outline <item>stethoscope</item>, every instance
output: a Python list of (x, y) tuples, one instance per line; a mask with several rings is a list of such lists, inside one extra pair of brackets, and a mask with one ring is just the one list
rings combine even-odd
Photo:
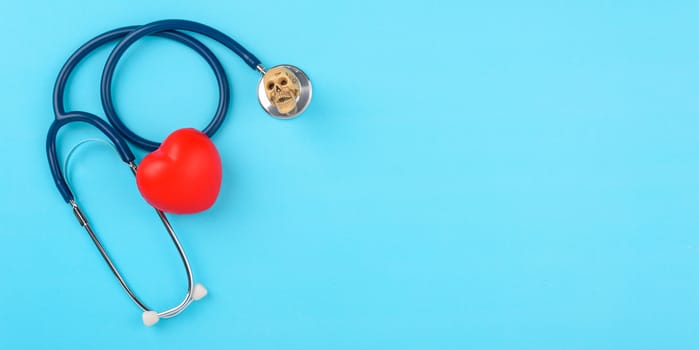
[[(53, 105), (55, 118), (48, 131), (46, 148), (49, 164), (55, 183), (62, 197), (70, 206), (80, 225), (84, 227), (110, 269), (130, 298), (143, 312), (142, 317), (145, 325), (150, 326), (157, 323), (159, 319), (174, 317), (188, 307), (192, 301), (202, 299), (208, 292), (202, 284), (195, 284), (188, 259), (177, 237), (162, 208), (155, 208), (179, 254), (187, 274), (188, 285), (185, 297), (176, 307), (158, 312), (151, 309), (137, 297), (120, 273), (91, 227), (84, 213), (79, 206), (65, 178), (58, 159), (56, 144), (57, 133), (65, 125), (75, 122), (83, 122), (91, 125), (104, 134), (111, 142), (122, 161), (127, 164), (138, 180), (138, 168), (127, 141), (139, 148), (153, 152), (162, 144), (144, 138), (131, 131), (121, 120), (116, 112), (112, 97), (112, 85), (114, 73), (119, 60), (130, 46), (145, 36), (155, 35), (180, 42), (200, 54), (214, 71), (217, 80), (220, 97), (217, 109), (211, 122), (197, 135), (197, 131), (188, 131), (203, 140), (212, 137), (224, 121), (230, 101), (230, 90), (226, 74), (219, 60), (208, 47), (195, 38), (180, 31), (198, 33), (216, 40), (236, 53), (248, 66), (262, 74), (258, 87), (258, 99), (261, 106), (268, 114), (281, 119), (293, 118), (305, 110), (311, 99), (311, 82), (303, 71), (291, 65), (280, 65), (265, 71), (259, 59), (230, 37), (214, 28), (195, 22), (183, 20), (162, 20), (141, 26), (130, 26), (108, 31), (87, 42), (71, 55), (62, 68), (55, 83), (53, 94)], [(68, 79), (75, 68), (87, 55), (106, 44), (120, 40), (110, 54), (103, 70), (101, 82), (101, 101), (108, 123), (95, 115), (84, 111), (66, 111), (64, 104), (64, 93)]]

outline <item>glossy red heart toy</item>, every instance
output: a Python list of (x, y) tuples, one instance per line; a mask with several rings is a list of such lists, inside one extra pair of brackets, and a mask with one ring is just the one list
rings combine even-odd
[(141, 194), (150, 205), (165, 212), (176, 214), (191, 214), (203, 211), (211, 207), (214, 203), (218, 195), (222, 179), (222, 163), (216, 147), (206, 134), (192, 128), (178, 129), (169, 135), (162, 143), (159, 148), (144, 157), (140, 164), (136, 173), (137, 186)]

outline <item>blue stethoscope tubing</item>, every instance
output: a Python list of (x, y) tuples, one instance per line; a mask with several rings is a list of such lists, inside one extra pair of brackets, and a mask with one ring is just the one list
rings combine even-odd
[[(145, 139), (131, 131), (121, 120), (116, 112), (112, 97), (112, 81), (117, 64), (127, 49), (138, 40), (149, 35), (155, 35), (177, 41), (191, 48), (202, 56), (213, 70), (217, 80), (220, 97), (216, 112), (212, 120), (202, 131), (210, 137), (219, 129), (225, 118), (230, 102), (230, 89), (226, 73), (219, 60), (208, 47), (193, 37), (178, 31), (186, 30), (207, 36), (221, 43), (242, 58), (245, 63), (253, 69), (259, 70), (260, 60), (229, 36), (215, 29), (197, 22), (182, 20), (163, 20), (140, 26), (132, 26), (116, 29), (97, 36), (79, 48), (66, 62), (59, 73), (53, 90), (53, 105), (55, 120), (49, 130), (47, 138), (47, 153), (53, 178), (59, 191), (66, 202), (75, 199), (61, 172), (56, 149), (56, 135), (61, 127), (72, 122), (85, 122), (94, 126), (107, 136), (115, 145), (123, 161), (127, 163), (134, 161), (134, 157), (124, 139), (145, 150), (152, 151), (158, 147), (159, 143)], [(103, 71), (100, 90), (103, 109), (111, 125), (106, 124), (104, 120), (90, 113), (76, 111), (66, 112), (64, 102), (65, 89), (69, 78), (76, 66), (89, 54), (99, 47), (118, 39), (122, 39), (109, 55)]]
[[(92, 39), (83, 45), (70, 56), (60, 71), (56, 80), (53, 93), (53, 107), (55, 118), (48, 131), (46, 145), (48, 161), (54, 181), (63, 199), (71, 205), (73, 212), (81, 225), (85, 228), (112, 271), (130, 297), (144, 312), (144, 323), (151, 325), (146, 320), (146, 313), (153, 313), (158, 318), (172, 317), (180, 313), (194, 300), (193, 291), (195, 287), (187, 258), (170, 224), (162, 211), (156, 210), (181, 256), (188, 276), (188, 291), (183, 301), (175, 307), (165, 311), (156, 313), (147, 307), (136, 296), (128, 286), (90, 226), (84, 214), (76, 202), (62, 171), (58, 158), (56, 146), (56, 137), (61, 127), (74, 122), (83, 122), (91, 125), (104, 134), (114, 145), (119, 156), (135, 173), (137, 168), (134, 162), (135, 158), (127, 141), (142, 149), (151, 151), (159, 147), (159, 143), (142, 138), (129, 129), (122, 121), (116, 112), (112, 96), (112, 85), (114, 72), (120, 59), (129, 47), (143, 37), (153, 35), (177, 41), (192, 49), (204, 58), (214, 72), (217, 81), (220, 98), (213, 119), (202, 131), (211, 138), (224, 122), (230, 102), (230, 89), (228, 79), (221, 63), (212, 51), (197, 39), (180, 31), (194, 32), (212, 38), (230, 49), (254, 70), (264, 71), (260, 64), (260, 60), (229, 36), (211, 27), (196, 22), (185, 20), (162, 20), (141, 26), (128, 26), (106, 32)], [(91, 113), (80, 111), (66, 111), (64, 103), (65, 88), (72, 72), (83, 59), (96, 49), (119, 39), (119, 41), (110, 54), (103, 70), (100, 89), (102, 106), (108, 122)]]

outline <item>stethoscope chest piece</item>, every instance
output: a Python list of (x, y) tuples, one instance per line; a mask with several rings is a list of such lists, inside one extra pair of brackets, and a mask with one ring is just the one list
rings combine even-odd
[(302, 113), (308, 106), (311, 100), (312, 94), (312, 87), (311, 82), (307, 75), (300, 69), (292, 65), (279, 65), (266, 70), (258, 68), (263, 75), (258, 84), (258, 100), (263, 109), (270, 115), (276, 118), (283, 119), (290, 119), (295, 117)]

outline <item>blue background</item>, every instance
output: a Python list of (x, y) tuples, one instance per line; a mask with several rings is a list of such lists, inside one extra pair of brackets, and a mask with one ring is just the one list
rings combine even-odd
[[(327, 1), (253, 1), (5, 1), (0, 6), (0, 29), (4, 33), (0, 77), (2, 171), (0, 175), (0, 348), (64, 348), (403, 349), (699, 349), (699, 138), (699, 3), (692, 1)], [(256, 102), (257, 74), (220, 45), (210, 42), (230, 75), (234, 97), (228, 118), (215, 139), (224, 162), (224, 179), (218, 203), (206, 213), (170, 217), (192, 262), (196, 279), (207, 286), (211, 294), (174, 319), (146, 329), (140, 313), (123, 292), (53, 185), (44, 153), (45, 134), (52, 120), (51, 93), (54, 79), (65, 59), (82, 43), (105, 30), (165, 18), (185, 18), (204, 22), (232, 35), (269, 66), (286, 62), (303, 67), (314, 81), (314, 100), (305, 114), (292, 121), (278, 121), (265, 115)], [(69, 178), (95, 229), (141, 298), (158, 310), (178, 303), (186, 282), (177, 255), (155, 215), (139, 197), (130, 172), (107, 146), (93, 142), (77, 150)], [(164, 39), (147, 39), (131, 48), (117, 69), (115, 91), (117, 108), (128, 125), (145, 137), (161, 139), (179, 127), (206, 125), (218, 99), (212, 72), (194, 52)], [(90, 57), (74, 76), (67, 99), (68, 107), (102, 115), (97, 88), (107, 48)], [(99, 135), (87, 126), (74, 126), (60, 133), (61, 157), (78, 141)]]

